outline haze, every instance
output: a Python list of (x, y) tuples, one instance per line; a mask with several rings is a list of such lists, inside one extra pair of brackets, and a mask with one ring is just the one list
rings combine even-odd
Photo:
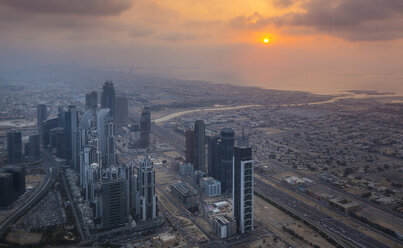
[[(98, 67), (188, 79), (199, 79), (222, 83), (259, 86), (265, 88), (310, 91), (324, 93), (331, 93), (351, 89), (379, 90), (403, 93), (403, 0), (339, 0), (335, 1), (317, 0), (255, 0), (251, 1), (237, 0), (205, 0), (201, 1), (177, 0), (152, 1), (140, 0), (82, 0), (78, 1), (60, 0), (0, 0), (0, 72), (28, 67), (33, 68), (54, 65), (94, 68)], [(272, 41), (267, 45), (261, 41), (267, 36)]]

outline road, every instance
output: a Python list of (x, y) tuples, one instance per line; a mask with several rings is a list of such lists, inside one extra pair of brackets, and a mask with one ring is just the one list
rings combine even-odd
[[(372, 248), (388, 248), (385, 244), (381, 243), (341, 222), (330, 217), (314, 208), (307, 205), (296, 199), (265, 183), (259, 179), (255, 178), (256, 185), (254, 190), (258, 193), (269, 199), (280, 206), (284, 208), (318, 229), (345, 247), (353, 246), (351, 247)], [(339, 242), (341, 238), (342, 242)]]
[(32, 207), (46, 194), (55, 181), (59, 172), (59, 168), (56, 162), (44, 152), (41, 153), (44, 158), (44, 165), (46, 165), (46, 174), (45, 183), (42, 184), (42, 186), (38, 187), (33, 194), (35, 195), (25, 203), (17, 210), (5, 220), (4, 220), (0, 226), (0, 237), (3, 236), (10, 226), (29, 210)]

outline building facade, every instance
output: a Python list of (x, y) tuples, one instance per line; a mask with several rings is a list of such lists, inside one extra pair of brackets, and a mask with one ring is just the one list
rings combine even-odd
[(252, 148), (248, 147), (235, 147), (234, 151), (233, 182), (233, 216), (236, 222), (237, 228), (238, 233), (245, 233), (253, 230), (253, 203), (254, 181), (254, 162), (252, 159)]

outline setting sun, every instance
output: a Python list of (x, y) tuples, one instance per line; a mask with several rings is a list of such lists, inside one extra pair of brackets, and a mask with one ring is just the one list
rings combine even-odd
[(270, 39), (266, 38), (262, 41), (267, 44), (268, 43), (270, 42)]

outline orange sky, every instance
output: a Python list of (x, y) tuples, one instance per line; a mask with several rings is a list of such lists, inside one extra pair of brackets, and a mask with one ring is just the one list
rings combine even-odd
[[(193, 79), (203, 79), (218, 82), (261, 86), (267, 88), (307, 90), (321, 92), (332, 92), (345, 89), (360, 89), (391, 90), (403, 93), (403, 1), (399, 0), (233, 0), (84, 0), (77, 1), (61, 0), (0, 0), (0, 31), (2, 35), (0, 43), (0, 64), (3, 68), (16, 67), (23, 65), (72, 64), (85, 67), (102, 67), (123, 69), (134, 68), (134, 72), (158, 74)], [(262, 39), (267, 37), (271, 39), (270, 44), (263, 44)]]

